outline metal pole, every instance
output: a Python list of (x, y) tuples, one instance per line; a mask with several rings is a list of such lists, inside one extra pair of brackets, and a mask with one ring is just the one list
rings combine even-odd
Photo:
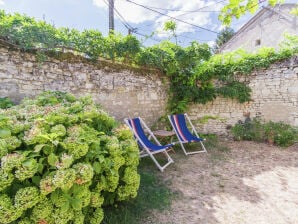
[(109, 0), (109, 32), (114, 31), (114, 0)]

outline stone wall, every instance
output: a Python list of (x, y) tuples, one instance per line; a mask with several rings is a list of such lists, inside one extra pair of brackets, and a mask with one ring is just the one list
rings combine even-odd
[(259, 117), (267, 121), (282, 121), (290, 124), (294, 126), (298, 126), (298, 55), (284, 62), (273, 65), (268, 69), (256, 71), (246, 77), (246, 80), (241, 80), (248, 83), (252, 90), (252, 101), (248, 103), (240, 104), (237, 101), (229, 99), (219, 98), (205, 105), (192, 105), (188, 113), (189, 113), (191, 120), (194, 120), (196, 124), (202, 132), (210, 132), (220, 134), (227, 134), (227, 129), (236, 123), (240, 120), (244, 121), (244, 113), (250, 112), (250, 118)]
[[(0, 97), (7, 96), (18, 102), (25, 96), (31, 97), (45, 90), (57, 90), (70, 92), (78, 96), (91, 95), (96, 102), (101, 104), (110, 114), (120, 121), (125, 117), (132, 117), (139, 116), (143, 117), (148, 125), (152, 125), (158, 118), (166, 113), (167, 96), (169, 85), (167, 79), (156, 71), (136, 69), (103, 61), (95, 64), (74, 56), (68, 57), (65, 53), (59, 60), (51, 58), (43, 62), (38, 62), (33, 54), (23, 53), (0, 45)], [(273, 65), (269, 69), (257, 71), (246, 77), (245, 81), (252, 89), (252, 102), (241, 104), (235, 100), (219, 98), (204, 105), (191, 105), (188, 113), (200, 132), (209, 133), (228, 134), (227, 128), (244, 119), (243, 113), (250, 112), (250, 118), (258, 116), (266, 120), (283, 121), (298, 127), (298, 55), (282, 63)]]
[(23, 53), (16, 50), (12, 50), (0, 45), (0, 97), (10, 97), (15, 101), (19, 101), (26, 96), (31, 97), (45, 90), (56, 90), (70, 92), (77, 96), (87, 95), (91, 95), (96, 102), (101, 104), (105, 110), (117, 119), (121, 121), (126, 117), (143, 116), (149, 124), (149, 125), (156, 121), (160, 116), (164, 114), (167, 100), (168, 82), (156, 71), (144, 70), (136, 69), (103, 61), (95, 64), (88, 62), (80, 57), (64, 54), (59, 57), (68, 57), (67, 60), (49, 59), (43, 62), (38, 62), (33, 54)]

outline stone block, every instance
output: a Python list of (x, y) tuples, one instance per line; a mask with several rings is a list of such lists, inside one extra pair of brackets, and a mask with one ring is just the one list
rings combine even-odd
[(298, 95), (298, 85), (293, 87), (288, 87), (287, 89), (289, 94), (293, 94), (296, 95), (294, 94)]
[(91, 83), (86, 83), (85, 88), (88, 89), (93, 89), (94, 87), (95, 86)]

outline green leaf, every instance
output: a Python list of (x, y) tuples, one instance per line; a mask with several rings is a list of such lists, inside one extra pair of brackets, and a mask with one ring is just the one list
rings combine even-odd
[(113, 170), (115, 169), (110, 169), (111, 175), (114, 176), (117, 174), (117, 171)]
[(102, 169), (102, 167), (100, 163), (98, 162), (94, 162), (93, 165), (94, 172), (98, 174), (101, 173)]
[(46, 144), (39, 144), (34, 147), (34, 152), (40, 152), (45, 145), (46, 147)]
[(52, 146), (45, 144), (43, 148), (43, 152), (47, 155), (51, 154), (53, 152), (54, 148)]
[(44, 157), (43, 157), (39, 159), (38, 162), (40, 164), (42, 164), (45, 159)]
[(270, 0), (268, 1), (269, 5), (274, 6), (277, 2), (277, 0)]
[(29, 167), (33, 166), (36, 162), (34, 159), (27, 159), (29, 160), (25, 160), (22, 164), (22, 166)]
[(44, 167), (44, 165), (40, 163), (38, 165), (38, 171), (41, 175), (42, 174)]
[(31, 152), (28, 156), (28, 158), (33, 158), (42, 156), (40, 154), (35, 152)]
[(70, 207), (70, 203), (69, 202), (65, 202), (61, 207), (61, 211), (63, 212), (67, 212), (68, 211)]
[(81, 188), (79, 185), (73, 185), (71, 189), (71, 193), (72, 191), (73, 195), (76, 195), (80, 193), (82, 189)]
[(0, 138), (6, 138), (11, 136), (11, 131), (8, 129), (0, 129)]
[(53, 153), (51, 153), (48, 157), (48, 162), (51, 166), (55, 166), (56, 164), (59, 160), (58, 156), (57, 156)]
[(51, 195), (51, 200), (54, 201), (58, 201), (59, 199), (59, 191), (54, 191)]
[(104, 163), (105, 161), (105, 157), (101, 155), (102, 156), (99, 156), (97, 157), (100, 163)]
[(82, 201), (81, 200), (77, 198), (73, 198), (71, 201), (71, 205), (74, 210), (80, 210), (82, 207)]
[(40, 176), (34, 176), (32, 177), (32, 181), (35, 185), (39, 186), (39, 185), (41, 178)]

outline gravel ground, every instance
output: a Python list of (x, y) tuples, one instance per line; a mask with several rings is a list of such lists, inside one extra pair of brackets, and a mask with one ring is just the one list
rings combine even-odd
[(167, 223), (182, 224), (213, 224), (217, 223), (224, 224), (298, 224), (298, 145), (285, 149), (258, 143), (242, 141), (244, 142), (224, 142), (231, 150), (227, 152), (222, 152), (215, 150), (209, 150), (208, 153), (192, 155), (185, 157), (182, 153), (171, 154), (176, 162), (167, 168), (164, 172), (159, 174), (161, 177), (177, 195), (174, 200), (170, 209), (162, 212), (158, 211), (153, 211), (149, 219), (142, 223), (159, 223), (163, 224)]

